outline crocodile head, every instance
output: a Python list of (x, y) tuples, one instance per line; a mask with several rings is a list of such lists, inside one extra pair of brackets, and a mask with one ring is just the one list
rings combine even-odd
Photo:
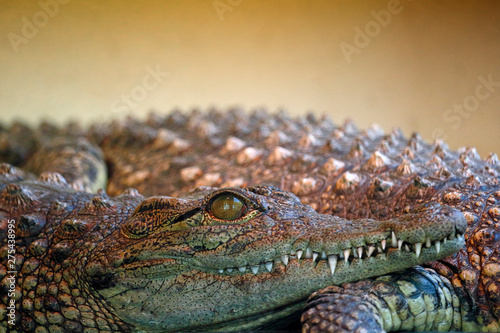
[(388, 273), (447, 256), (459, 250), (463, 245), (463, 237), (467, 224), (462, 214), (452, 208), (435, 205), (420, 208), (394, 219), (383, 221), (367, 219), (350, 221), (329, 215), (318, 214), (292, 194), (271, 187), (260, 186), (256, 187), (199, 190), (182, 198), (156, 197), (145, 199), (122, 225), (95, 248), (90, 256), (85, 269), (90, 286), (112, 307), (121, 319), (135, 328), (151, 331), (188, 330), (234, 330), (249, 329), (299, 312), (306, 298), (316, 289)]

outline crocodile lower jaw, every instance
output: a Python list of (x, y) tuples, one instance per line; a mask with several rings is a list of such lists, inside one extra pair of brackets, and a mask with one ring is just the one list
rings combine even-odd
[[(289, 326), (293, 320), (298, 320), (300, 316), (300, 313), (304, 306), (307, 298), (305, 298), (285, 305), (284, 306), (267, 311), (259, 312), (259, 313), (237, 318), (237, 319), (219, 323), (213, 326), (203, 327), (198, 328), (198, 329), (209, 332), (234, 332), (251, 331), (258, 327), (261, 329), (266, 330), (275, 331), (277, 327), (285, 326)], [(276, 321), (275, 318), (281, 318)]]

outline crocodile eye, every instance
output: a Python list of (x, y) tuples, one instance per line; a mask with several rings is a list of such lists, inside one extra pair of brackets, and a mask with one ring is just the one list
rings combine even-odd
[(246, 214), (247, 210), (247, 205), (237, 196), (231, 193), (224, 193), (215, 197), (212, 201), (209, 207), (209, 211), (215, 218), (223, 220), (234, 220), (238, 219), (242, 217)]

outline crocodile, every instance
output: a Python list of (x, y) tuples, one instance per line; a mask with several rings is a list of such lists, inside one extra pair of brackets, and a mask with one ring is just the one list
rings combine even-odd
[[(248, 115), (237, 108), (223, 112), (172, 112), (165, 116), (151, 113), (145, 121), (131, 118), (96, 124), (85, 129), (74, 123), (61, 128), (44, 122), (36, 130), (19, 123), (0, 130), (0, 205), (2, 237), (0, 275), (3, 291), (0, 330), (35, 331), (114, 331), (246, 330), (290, 322), (302, 309), (308, 296), (315, 290), (302, 314), (303, 331), (384, 331), (406, 329), (499, 330), (500, 292), (498, 252), (500, 206), (499, 161), (494, 153), (483, 161), (472, 147), (452, 152), (441, 139), (430, 145), (414, 134), (408, 139), (397, 129), (386, 135), (377, 125), (361, 131), (350, 120), (337, 127), (326, 117), (317, 118), (312, 114), (294, 119), (282, 112), (272, 115), (260, 109)], [(427, 306), (435, 293), (434, 306)]]

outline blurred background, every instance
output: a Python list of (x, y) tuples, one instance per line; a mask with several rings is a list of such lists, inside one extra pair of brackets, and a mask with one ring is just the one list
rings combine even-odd
[(203, 110), (239, 106), (247, 110), (263, 106), (272, 111), (283, 109), (297, 116), (310, 110), (319, 115), (327, 112), (337, 124), (349, 116), (362, 128), (376, 122), (387, 131), (398, 125), (407, 136), (417, 130), (429, 142), (438, 137), (444, 138), (452, 148), (475, 145), (483, 158), (491, 151), (500, 152), (500, 1), (447, 1), (415, 0), (388, 1), (210, 0), (165, 1), (97, 0), (77, 1), (61, 0), (15, 1), (0, 0), (0, 119), (4, 124), (19, 118), (34, 124), (43, 119), (64, 123), (69, 120), (100, 121), (132, 114), (143, 117), (152, 110), (165, 113), (175, 108), (186, 111), (196, 108)]

